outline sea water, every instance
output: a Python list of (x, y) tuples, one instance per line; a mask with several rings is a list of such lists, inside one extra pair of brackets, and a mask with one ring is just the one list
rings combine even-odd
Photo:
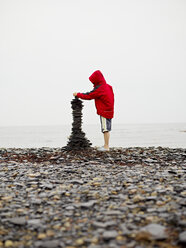
[[(112, 130), (110, 134), (110, 147), (141, 147), (158, 146), (174, 148), (186, 148), (186, 123), (150, 124), (114, 124), (113, 122)], [(69, 137), (71, 133), (71, 125), (58, 125), (56, 126), (18, 126), (0, 127), (0, 148), (20, 148), (43, 147), (62, 147), (66, 145)], [(86, 137), (90, 140), (93, 146), (103, 146), (103, 135), (100, 130), (100, 124), (95, 124), (87, 125), (83, 124), (82, 130), (86, 133)]]

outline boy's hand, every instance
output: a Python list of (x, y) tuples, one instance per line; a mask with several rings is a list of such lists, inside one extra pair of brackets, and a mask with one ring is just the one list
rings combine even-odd
[(77, 92), (75, 92), (74, 91), (73, 96), (77, 96)]

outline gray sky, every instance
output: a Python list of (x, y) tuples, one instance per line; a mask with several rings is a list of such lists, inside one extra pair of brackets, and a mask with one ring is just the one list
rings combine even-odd
[[(88, 78), (94, 70), (100, 69), (103, 73), (107, 82), (112, 85), (115, 93), (115, 123), (137, 123), (186, 122), (186, 13), (186, 0), (180, 0), (38, 0), (0, 0), (0, 117), (0, 126), (13, 125), (36, 125), (69, 124), (72, 120), (70, 103), (73, 91), (86, 92), (92, 89), (92, 85)], [(93, 101), (84, 101), (83, 119), (86, 124), (95, 123), (99, 121)]]

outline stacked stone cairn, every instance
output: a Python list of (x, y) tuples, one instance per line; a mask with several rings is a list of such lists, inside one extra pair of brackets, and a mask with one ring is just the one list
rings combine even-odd
[(76, 97), (71, 101), (72, 112), (73, 118), (72, 128), (72, 132), (69, 138), (69, 140), (66, 147), (64, 149), (69, 151), (72, 150), (83, 150), (88, 148), (92, 145), (89, 140), (85, 137), (85, 133), (82, 130), (82, 112), (83, 104), (81, 100)]

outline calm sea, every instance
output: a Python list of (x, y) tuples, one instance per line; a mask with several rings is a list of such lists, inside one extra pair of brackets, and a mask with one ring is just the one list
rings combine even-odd
[[(155, 124), (113, 124), (113, 129), (111, 133), (110, 144), (111, 147), (140, 147), (159, 146), (175, 148), (186, 148), (186, 123)], [(67, 144), (68, 138), (71, 132), (71, 126), (63, 125), (59, 126), (24, 126), (0, 127), (0, 148), (11, 148), (16, 147), (16, 148), (45, 147), (62, 147)], [(103, 145), (103, 136), (100, 130), (99, 124), (95, 125), (93, 124), (91, 125), (84, 125), (82, 130), (86, 133), (86, 137), (92, 142), (93, 146), (99, 146)]]

